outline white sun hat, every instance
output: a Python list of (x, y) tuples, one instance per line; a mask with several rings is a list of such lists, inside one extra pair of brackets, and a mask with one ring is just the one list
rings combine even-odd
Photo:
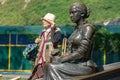
[(51, 13), (47, 13), (42, 19), (43, 20), (45, 20), (49, 22), (53, 21), (54, 23), (55, 19), (55, 15)]

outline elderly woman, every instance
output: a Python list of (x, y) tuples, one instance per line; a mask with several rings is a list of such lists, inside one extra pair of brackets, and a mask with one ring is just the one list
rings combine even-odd
[(48, 55), (50, 54), (47, 54), (47, 46), (46, 44), (50, 42), (52, 43), (53, 50), (59, 48), (57, 47), (61, 37), (61, 32), (59, 27), (58, 29), (55, 25), (55, 15), (51, 13), (47, 13), (42, 19), (42, 23), (43, 23), (44, 30), (41, 31), (40, 36), (40, 37), (35, 39), (35, 43), (38, 44), (38, 52), (36, 60), (34, 70), (33, 68), (32, 75), (27, 79), (30, 80), (34, 80), (39, 79), (43, 77), (44, 73), (43, 74), (44, 66), (45, 64), (47, 59), (46, 54)]
[(78, 2), (74, 2), (70, 7), (70, 11), (69, 9), (71, 21), (75, 23), (76, 23), (75, 29), (74, 30), (70, 37), (68, 39), (68, 44), (69, 48), (66, 56), (57, 57), (54, 59), (54, 63), (52, 63), (46, 64), (44, 71), (44, 80), (62, 80), (71, 79), (75, 77), (83, 75), (87, 75), (93, 73), (96, 67), (96, 65), (91, 59), (91, 54), (93, 46), (94, 29), (94, 26), (86, 22), (85, 19), (89, 17), (90, 14), (88, 13), (90, 12), (88, 8), (82, 3)]

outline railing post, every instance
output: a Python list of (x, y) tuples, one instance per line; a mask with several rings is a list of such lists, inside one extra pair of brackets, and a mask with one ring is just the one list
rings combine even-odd
[(103, 58), (104, 62), (104, 66), (106, 63), (106, 50), (104, 48), (104, 54)]
[(8, 71), (10, 71), (10, 65), (11, 59), (10, 61), (11, 55), (11, 33), (9, 33), (9, 44), (8, 49), (9, 47), (8, 52)]

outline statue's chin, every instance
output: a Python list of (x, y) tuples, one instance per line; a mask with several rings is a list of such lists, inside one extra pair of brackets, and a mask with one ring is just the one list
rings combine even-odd
[(76, 22), (74, 20), (70, 20), (74, 23)]

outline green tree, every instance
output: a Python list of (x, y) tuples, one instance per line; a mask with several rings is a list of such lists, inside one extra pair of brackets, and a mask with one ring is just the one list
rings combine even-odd
[(119, 53), (120, 51), (120, 45), (119, 47), (120, 43), (120, 34), (118, 33), (113, 33), (107, 30), (105, 27), (101, 26), (97, 26), (96, 30), (95, 41), (95, 45), (94, 50), (98, 50), (102, 51), (104, 56), (103, 57), (104, 64), (106, 64), (106, 57), (107, 59), (106, 54), (110, 54), (108, 55), (115, 53)]

